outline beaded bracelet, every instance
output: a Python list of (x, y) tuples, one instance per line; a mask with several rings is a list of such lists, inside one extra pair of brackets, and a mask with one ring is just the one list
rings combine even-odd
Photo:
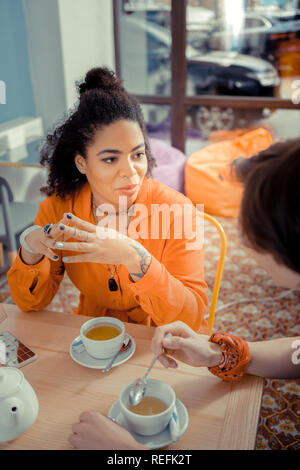
[(251, 359), (249, 347), (246, 341), (233, 335), (216, 331), (209, 339), (210, 342), (219, 344), (222, 352), (222, 359), (219, 365), (211, 367), (209, 369), (211, 373), (226, 381), (237, 382), (241, 380)]
[(19, 238), (20, 245), (25, 248), (28, 252), (34, 254), (38, 254), (32, 250), (29, 246), (26, 241), (26, 236), (33, 231), (39, 229), (43, 228), (37, 225), (33, 225), (24, 230), (21, 234)]

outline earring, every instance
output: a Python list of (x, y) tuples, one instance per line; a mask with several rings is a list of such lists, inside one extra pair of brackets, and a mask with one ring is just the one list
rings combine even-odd
[(81, 173), (83, 173), (83, 171), (80, 167), (76, 165), (77, 170)]

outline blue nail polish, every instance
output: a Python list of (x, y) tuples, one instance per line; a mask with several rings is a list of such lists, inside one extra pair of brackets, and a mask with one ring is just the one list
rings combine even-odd
[(62, 242), (56, 242), (56, 246), (58, 249), (62, 249), (64, 245), (63, 244)]
[(60, 230), (64, 230), (65, 228), (65, 226), (64, 225), (60, 225)]
[(58, 259), (58, 256), (56, 255), (55, 254), (53, 258), (56, 260)]
[(69, 260), (69, 258), (67, 257), (65, 257), (63, 258), (62, 259), (63, 262), (68, 262)]
[(68, 219), (71, 219), (72, 217), (72, 215), (68, 213), (67, 216)]

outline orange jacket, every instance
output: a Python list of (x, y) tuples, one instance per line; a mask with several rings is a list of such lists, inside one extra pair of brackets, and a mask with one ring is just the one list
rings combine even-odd
[[(62, 257), (72, 255), (72, 252), (56, 251), (60, 258), (56, 263), (45, 256), (37, 265), (25, 265), (19, 255), (8, 272), (7, 276), (12, 298), (22, 311), (26, 311), (43, 309), (51, 302), (57, 291), (66, 270), (70, 279), (80, 292), (80, 303), (73, 313), (92, 316), (114, 316), (122, 320), (147, 325), (162, 325), (178, 320), (185, 322), (194, 329), (208, 333), (207, 324), (204, 317), (207, 307), (206, 284), (204, 280), (203, 255), (202, 250), (190, 249), (186, 251), (186, 239), (171, 238), (163, 239), (160, 232), (158, 239), (141, 239), (137, 240), (153, 255), (147, 273), (137, 282), (132, 281), (125, 266), (117, 265), (115, 278), (120, 288), (112, 293), (108, 288), (109, 274), (104, 264), (96, 263), (77, 263), (64, 265)], [(95, 223), (91, 207), (91, 187), (87, 184), (73, 196), (63, 199), (55, 195), (45, 198), (40, 205), (35, 224), (42, 226), (48, 223), (57, 223), (65, 212), (70, 212), (84, 220)], [(135, 203), (146, 205), (149, 215), (147, 219), (151, 222), (153, 204), (190, 204), (190, 200), (176, 191), (157, 181), (145, 178)], [(29, 288), (37, 276), (38, 281), (31, 294)], [(171, 226), (175, 219), (174, 213), (170, 212)], [(129, 226), (138, 220), (135, 215)], [(195, 217), (195, 210), (193, 209), (193, 221)], [(112, 273), (114, 266), (110, 266)]]

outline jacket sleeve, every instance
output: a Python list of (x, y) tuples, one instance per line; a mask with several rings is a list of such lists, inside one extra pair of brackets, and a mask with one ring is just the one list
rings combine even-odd
[[(133, 292), (142, 309), (150, 315), (154, 324), (158, 326), (180, 320), (186, 323), (196, 331), (200, 331), (209, 334), (207, 323), (204, 317), (207, 310), (208, 301), (207, 298), (207, 286), (204, 280), (203, 252), (201, 244), (203, 241), (199, 244), (199, 233), (193, 238), (167, 239), (164, 247), (161, 263), (153, 256), (149, 267), (143, 278), (136, 282), (132, 282), (128, 285)], [(196, 212), (195, 212), (194, 221), (195, 223)]]
[[(12, 298), (18, 307), (23, 311), (37, 311), (42, 309), (49, 305), (57, 292), (64, 275), (64, 268), (59, 251), (54, 251), (59, 257), (59, 261), (53, 261), (45, 257), (38, 263), (34, 265), (27, 265), (22, 260), (19, 252), (17, 258), (7, 274), (8, 282)], [(50, 198), (46, 198), (41, 204), (35, 220), (35, 225), (43, 226), (47, 223), (57, 223), (59, 219), (56, 215), (52, 204)]]

